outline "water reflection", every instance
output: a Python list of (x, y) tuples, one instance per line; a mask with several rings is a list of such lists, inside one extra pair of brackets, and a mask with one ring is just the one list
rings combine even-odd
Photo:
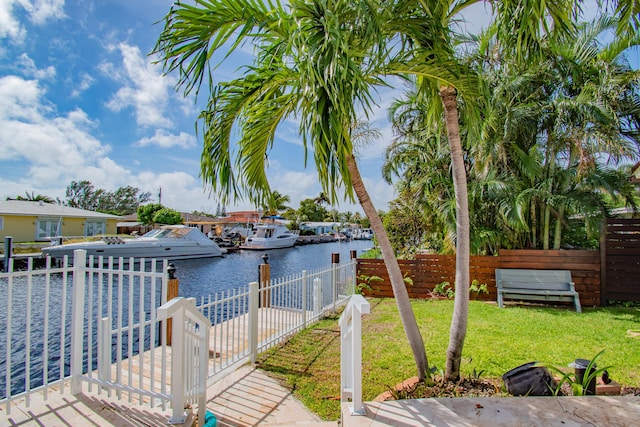
[(176, 276), (180, 281), (179, 296), (199, 298), (203, 296), (208, 296), (229, 289), (236, 288), (258, 280), (258, 265), (263, 262), (262, 257), (267, 252), (271, 269), (271, 278), (279, 278), (306, 270), (310, 271), (331, 266), (331, 253), (339, 253), (341, 263), (348, 262), (351, 250), (355, 250), (358, 256), (365, 250), (372, 246), (372, 241), (358, 240), (350, 242), (340, 242), (300, 246), (290, 248), (265, 251), (241, 251), (227, 255), (223, 258), (187, 260), (173, 262), (177, 268)]

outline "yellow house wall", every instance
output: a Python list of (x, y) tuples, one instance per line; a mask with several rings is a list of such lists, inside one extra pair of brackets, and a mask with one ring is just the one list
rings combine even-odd
[(117, 232), (117, 223), (121, 220), (119, 219), (108, 219), (106, 225), (106, 234), (116, 234)]
[(84, 236), (84, 227), (86, 219), (84, 218), (63, 218), (62, 225), (62, 230), (61, 234), (64, 236)]
[[(85, 224), (88, 220), (85, 218), (63, 218), (62, 231), (63, 236), (85, 236)], [(116, 234), (117, 230), (117, 225), (118, 219), (106, 219), (106, 234)]]
[[(0, 241), (4, 242), (5, 236), (11, 236), (14, 242), (30, 242), (36, 240), (36, 230), (37, 216), (24, 216), (2, 215), (4, 224), (2, 230), (0, 230)], [(62, 234), (65, 236), (85, 236), (85, 226), (86, 218), (75, 218), (65, 217), (62, 222)], [(119, 219), (106, 219), (106, 234), (116, 234), (117, 228), (117, 223)]]
[(4, 225), (2, 230), (0, 230), (0, 238), (3, 242), (6, 236), (11, 236), (14, 242), (20, 242), (35, 241), (36, 216), (20, 216), (2, 215), (4, 220)]

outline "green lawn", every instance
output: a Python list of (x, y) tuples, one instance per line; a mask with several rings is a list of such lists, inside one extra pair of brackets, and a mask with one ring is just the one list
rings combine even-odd
[[(610, 377), (623, 385), (640, 387), (640, 339), (630, 337), (626, 331), (640, 329), (640, 308), (585, 308), (582, 314), (563, 308), (512, 306), (500, 310), (495, 304), (472, 301), (470, 307), (468, 331), (463, 354), (462, 375), (468, 377), (482, 371), (482, 377), (498, 378), (508, 370), (526, 362), (537, 361), (571, 371), (567, 366), (577, 358), (589, 359), (604, 349), (604, 353), (597, 359), (598, 367), (609, 366)], [(291, 387), (295, 395), (309, 408), (325, 419), (339, 418), (340, 352), (339, 330), (336, 317), (323, 321), (295, 336), (284, 345), (262, 355), (258, 362), (260, 368), (269, 371)], [(416, 375), (412, 356), (393, 299), (370, 299), (371, 313), (363, 318), (363, 400), (370, 400), (403, 380)], [(424, 339), (430, 365), (443, 370), (454, 301), (442, 300), (413, 301), (414, 311)]]

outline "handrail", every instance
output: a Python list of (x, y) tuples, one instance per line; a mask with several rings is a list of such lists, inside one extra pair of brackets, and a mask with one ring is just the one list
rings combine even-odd
[(370, 304), (362, 295), (356, 294), (351, 297), (347, 306), (340, 317), (339, 321), (341, 336), (341, 402), (344, 403), (350, 398), (352, 403), (349, 407), (351, 415), (365, 415), (366, 413), (362, 400), (362, 344), (361, 315), (370, 313)]
[[(190, 398), (197, 401), (199, 427), (204, 424), (206, 404), (206, 384), (209, 350), (209, 331), (211, 327), (210, 321), (199, 312), (195, 305), (195, 300), (178, 297), (159, 307), (157, 311), (158, 318), (163, 321), (173, 317), (172, 328), (172, 359), (171, 378), (172, 416), (169, 421), (170, 424), (180, 424), (185, 422), (188, 414), (184, 410), (187, 402)], [(189, 335), (196, 340), (189, 339)]]

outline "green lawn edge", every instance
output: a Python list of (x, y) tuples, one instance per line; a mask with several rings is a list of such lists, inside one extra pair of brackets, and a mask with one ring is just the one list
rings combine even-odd
[[(471, 377), (479, 373), (486, 378), (499, 378), (507, 371), (524, 363), (535, 361), (571, 371), (568, 365), (578, 358), (589, 359), (605, 350), (597, 360), (598, 366), (611, 366), (608, 370), (612, 379), (625, 386), (640, 387), (640, 340), (627, 332), (640, 329), (640, 307), (585, 308), (581, 315), (570, 309), (554, 307), (510, 306), (501, 309), (492, 303), (471, 300), (469, 310), (469, 324), (463, 352), (461, 371), (464, 377)], [(337, 313), (300, 332), (283, 344), (259, 356), (257, 366), (279, 380), (308, 408), (326, 420), (337, 420), (340, 415), (340, 336)], [(415, 364), (393, 299), (370, 299), (371, 313), (363, 317), (363, 400), (368, 401), (406, 379), (416, 375)], [(413, 300), (412, 305), (426, 345), (429, 364), (439, 370), (444, 368), (453, 304), (451, 300)]]

